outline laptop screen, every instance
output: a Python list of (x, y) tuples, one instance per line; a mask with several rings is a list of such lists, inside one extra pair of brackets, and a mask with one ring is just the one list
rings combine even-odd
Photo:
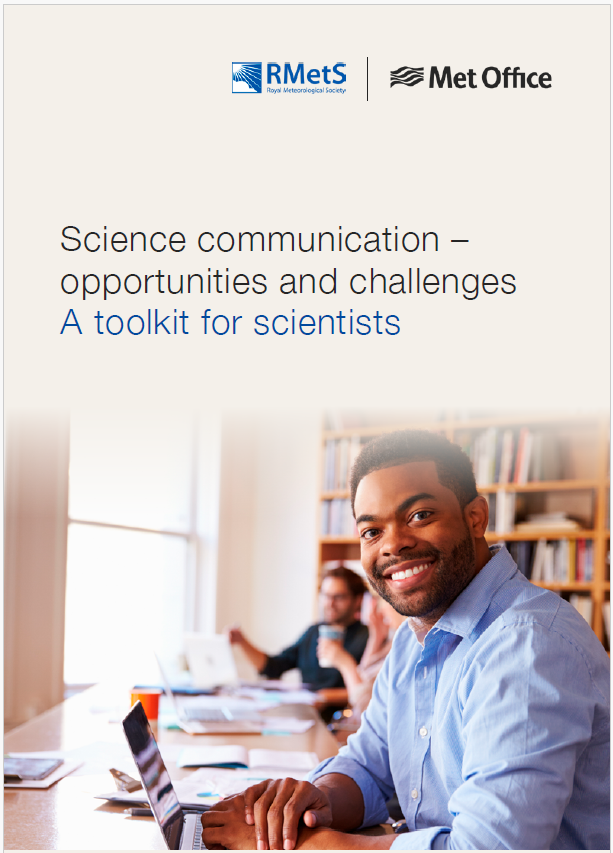
[(183, 813), (158, 747), (141, 704), (137, 702), (123, 721), (124, 731), (136, 764), (152, 810), (169, 849), (179, 849), (183, 820)]

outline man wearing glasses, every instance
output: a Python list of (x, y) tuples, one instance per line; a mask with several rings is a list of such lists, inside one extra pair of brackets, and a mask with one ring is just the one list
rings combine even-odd
[(310, 626), (296, 642), (276, 655), (270, 656), (255, 646), (247, 639), (239, 628), (228, 628), (230, 642), (241, 646), (247, 657), (261, 675), (271, 679), (277, 679), (286, 671), (297, 668), (301, 671), (303, 681), (315, 690), (326, 690), (345, 687), (340, 671), (332, 667), (321, 666), (318, 656), (320, 625), (334, 626), (342, 636), (342, 646), (358, 663), (362, 657), (368, 638), (368, 628), (359, 621), (359, 614), (366, 585), (360, 576), (347, 567), (342, 566), (329, 570), (324, 576), (320, 590), (320, 599), (324, 621)]

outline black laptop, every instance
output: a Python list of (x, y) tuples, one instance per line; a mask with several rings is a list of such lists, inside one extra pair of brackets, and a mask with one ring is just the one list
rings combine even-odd
[(181, 807), (141, 703), (137, 701), (123, 721), (123, 728), (154, 816), (164, 838), (167, 848), (171, 850), (197, 850), (206, 849), (201, 837), (201, 814), (185, 812)]

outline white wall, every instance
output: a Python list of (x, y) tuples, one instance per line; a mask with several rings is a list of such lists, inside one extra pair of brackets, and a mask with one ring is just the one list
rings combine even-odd
[(316, 597), (318, 500), (321, 428), (321, 415), (317, 412), (283, 412), (277, 413), (225, 416), (223, 426), (221, 464), (221, 489), (217, 589), (217, 630), (232, 622), (239, 622), (252, 641), (271, 654), (290, 643), (313, 621)]

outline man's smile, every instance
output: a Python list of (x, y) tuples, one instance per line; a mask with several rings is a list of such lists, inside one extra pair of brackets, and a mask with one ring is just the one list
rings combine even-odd
[(383, 575), (390, 589), (397, 591), (402, 591), (410, 588), (414, 586), (425, 577), (425, 574), (429, 574), (436, 561), (437, 558), (432, 557), (409, 561), (404, 561), (386, 570)]

